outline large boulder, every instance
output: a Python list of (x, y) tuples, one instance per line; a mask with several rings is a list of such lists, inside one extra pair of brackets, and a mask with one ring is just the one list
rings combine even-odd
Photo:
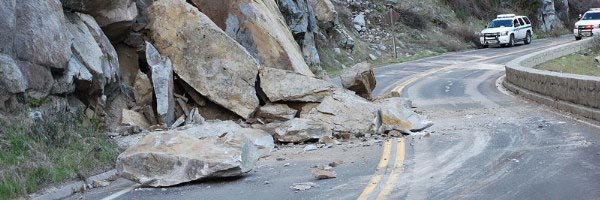
[(148, 77), (147, 75), (140, 71), (138, 71), (137, 76), (136, 75), (134, 86), (133, 84), (134, 89), (133, 94), (134, 92), (134, 98), (136, 102), (136, 104), (140, 106), (151, 105), (153, 98), (153, 90), (152, 83)]
[(268, 124), (262, 128), (272, 133), (274, 138), (279, 142), (290, 143), (297, 143), (309, 141), (316, 141), (323, 137), (332, 136), (332, 131), (330, 127), (326, 124), (316, 120), (296, 118), (285, 122)]
[(554, 0), (537, 0), (540, 2), (540, 6), (538, 12), (538, 19), (540, 28), (543, 32), (547, 32), (555, 29), (559, 29), (563, 27), (563, 24), (557, 13), (555, 5)]
[[(10, 30), (12, 23), (7, 27), (2, 27), (3, 31), (0, 31), (9, 35), (14, 34), (13, 36), (8, 36), (7, 39), (14, 37), (14, 41), (8, 41), (8, 44), (13, 44), (13, 49), (17, 56), (18, 60), (29, 62), (33, 64), (59, 70), (63, 70), (67, 67), (67, 63), (71, 56), (71, 43), (66, 26), (66, 22), (60, 0), (47, 0), (43, 1), (37, 0), (16, 0), (16, 15), (11, 14), (10, 2), (5, 10), (10, 13), (1, 13), (7, 17), (13, 17), (15, 27), (14, 30)], [(4, 40), (5, 36), (0, 36)]]
[(249, 51), (251, 55), (258, 59), (262, 66), (289, 70), (310, 76), (314, 75), (304, 60), (302, 51), (296, 42), (281, 14), (275, 1), (271, 0), (190, 0), (203, 13), (210, 17), (220, 28), (237, 41)]
[(210, 177), (230, 177), (239, 176), (252, 170), (259, 156), (255, 146), (251, 142), (246, 140), (242, 137), (210, 137), (200, 139), (186, 133), (164, 133), (159, 132), (150, 134), (142, 139), (134, 146), (128, 149), (117, 157), (116, 167), (119, 173), (124, 177), (145, 185), (155, 187), (170, 186)]
[(290, 71), (266, 67), (265, 67), (260, 70), (259, 78), (260, 76), (260, 86), (263, 91), (271, 102), (285, 101), (300, 102), (321, 102), (324, 97), (331, 95), (335, 87), (332, 83), (319, 79)]
[[(244, 128), (232, 121), (221, 121), (218, 120), (214, 121), (208, 121), (200, 125), (186, 127), (185, 132), (197, 138), (218, 137), (222, 136), (235, 137), (242, 137), (247, 139), (255, 145), (259, 152), (261, 156), (265, 157), (270, 155), (274, 148), (274, 141), (272, 136), (268, 133), (262, 130), (258, 129), (248, 128)], [(243, 146), (237, 146), (240, 148)]]
[(372, 134), (379, 133), (381, 125), (379, 115), (380, 109), (376, 104), (368, 101), (350, 92), (351, 91), (338, 90), (333, 95), (325, 97), (323, 101), (316, 107), (306, 114), (301, 114), (301, 118), (309, 119), (329, 125), (335, 133), (351, 133), (358, 136), (365, 134)]
[(14, 55), (13, 48), (13, 44), (15, 35), (16, 25), (16, 10), (17, 0), (4, 0), (0, 2), (0, 27), (2, 27), (0, 30), (0, 53), (5, 54), (12, 56)]
[(28, 83), (27, 95), (36, 99), (41, 99), (47, 97), (50, 93), (54, 83), (54, 80), (51, 71), (47, 68), (43, 66), (28, 62), (23, 61), (19, 61), (18, 64), (20, 67), (22, 73), (26, 79)]
[(381, 110), (381, 115), (382, 131), (389, 131), (396, 130), (406, 134), (410, 134), (413, 132), (418, 132), (430, 127), (434, 124), (425, 116), (415, 113), (411, 108), (411, 104), (410, 100), (404, 98), (394, 97), (392, 98), (384, 99), (377, 102)]
[(351, 90), (355, 92), (362, 97), (368, 99), (372, 99), (372, 92), (376, 85), (376, 81), (374, 72), (369, 63), (364, 62), (356, 65), (350, 68), (344, 69), (340, 77), (343, 87), (347, 89)]
[(156, 97), (156, 110), (159, 116), (159, 122), (170, 126), (173, 124), (175, 116), (174, 84), (173, 67), (171, 61), (168, 57), (163, 57), (153, 45), (147, 42), (146, 47), (146, 59), (150, 68), (155, 97)]
[(105, 62), (102, 66), (103, 73), (106, 80), (108, 85), (119, 81), (120, 73), (118, 55), (109, 38), (105, 35), (103, 31), (99, 25), (92, 16), (84, 14), (78, 13), (79, 16), (87, 26), (90, 32), (96, 41), (103, 53), (103, 58)]
[(0, 95), (7, 92), (12, 94), (21, 93), (25, 92), (28, 87), (28, 83), (25, 74), (24, 76), (19, 67), (15, 61), (9, 56), (5, 54), (0, 53)]
[(162, 54), (172, 59), (175, 73), (198, 92), (210, 100), (230, 110), (244, 118), (249, 118), (258, 107), (259, 103), (255, 88), (256, 79), (259, 67), (255, 59), (240, 45), (217, 26), (205, 15), (189, 4), (182, 0), (158, 0), (149, 8), (148, 13), (150, 36), (155, 41), (155, 45)]
[(65, 8), (75, 11), (92, 15), (96, 19), (98, 23), (105, 31), (110, 39), (115, 39), (127, 32), (133, 21), (138, 15), (137, 8), (135, 0), (60, 0)]

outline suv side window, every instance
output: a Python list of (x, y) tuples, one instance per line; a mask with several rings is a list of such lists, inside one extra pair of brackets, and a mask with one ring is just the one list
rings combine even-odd
[(520, 25), (525, 25), (525, 24), (522, 18), (518, 18), (518, 19), (520, 23)]
[(514, 27), (516, 27), (520, 26), (520, 25), (517, 19), (514, 19), (513, 21)]
[(527, 25), (531, 24), (530, 19), (529, 21), (528, 17), (525, 17), (523, 18), (524, 20)]

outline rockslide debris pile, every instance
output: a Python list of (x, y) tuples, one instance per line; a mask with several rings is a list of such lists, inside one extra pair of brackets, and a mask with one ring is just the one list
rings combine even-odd
[(343, 89), (321, 78), (322, 74), (315, 45), (315, 37), (328, 37), (318, 33), (319, 28), (326, 30), (342, 46), (352, 46), (352, 41), (338, 26), (337, 14), (329, 0), (224, 0), (60, 0), (7, 0), (0, 2), (0, 94), (0, 113), (11, 113), (21, 109), (27, 103), (24, 99), (42, 99), (52, 102), (39, 108), (47, 115), (60, 111), (84, 111), (88, 117), (97, 117), (107, 120), (112, 135), (119, 137), (124, 151), (117, 159), (117, 169), (125, 177), (149, 186), (168, 186), (209, 177), (239, 176), (251, 170), (260, 157), (269, 156), (274, 147), (274, 142), (287, 143), (314, 142), (333, 143), (334, 137), (346, 139), (351, 135), (358, 137), (368, 134), (384, 134), (393, 130), (406, 134), (424, 129), (432, 125), (426, 118), (413, 112), (408, 101), (397, 97), (375, 100), (371, 93), (376, 84), (373, 69), (365, 63), (342, 74)]

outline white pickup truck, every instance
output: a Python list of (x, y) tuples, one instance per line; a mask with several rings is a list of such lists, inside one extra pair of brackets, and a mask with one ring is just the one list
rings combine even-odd
[(575, 23), (574, 33), (576, 41), (577, 40), (581, 40), (583, 36), (584, 37), (588, 37), (600, 34), (600, 8), (592, 8), (584, 14), (580, 15), (580, 19), (579, 21)]
[(531, 22), (526, 16), (518, 16), (514, 14), (501, 14), (503, 15), (498, 15), (496, 19), (492, 20), (486, 28), (481, 32), (480, 37), (480, 41), (483, 47), (487, 47), (491, 45), (509, 46), (512, 47), (517, 42), (523, 41), (525, 45), (526, 44), (530, 44), (532, 40), (533, 31), (532, 27)]

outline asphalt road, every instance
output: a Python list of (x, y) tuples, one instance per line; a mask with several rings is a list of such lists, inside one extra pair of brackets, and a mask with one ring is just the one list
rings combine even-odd
[[(530, 45), (522, 45), (511, 48), (492, 48), (455, 53), (376, 69), (378, 85), (374, 93), (380, 94), (394, 90), (399, 91), (404, 96), (412, 99), (418, 111), (430, 116), (435, 125), (425, 132), (399, 139), (371, 138), (365, 141), (356, 140), (328, 149), (306, 152), (302, 150), (303, 146), (281, 146), (271, 157), (261, 160), (257, 169), (245, 177), (223, 181), (206, 181), (165, 188), (135, 188), (133, 183), (121, 179), (114, 182), (110, 186), (75, 195), (71, 199), (184, 199), (358, 199), (366, 199), (600, 199), (600, 126), (593, 123), (514, 96), (497, 85), (504, 72), (503, 64), (521, 55), (551, 46), (572, 41), (571, 36), (557, 39), (537, 40)], [(334, 161), (344, 163), (334, 168), (338, 178), (325, 180), (314, 180), (310, 174), (310, 167)], [(295, 191), (289, 187), (298, 182), (315, 182), (319, 187), (304, 191)], [(282, 162), (276, 158), (286, 158)]]

